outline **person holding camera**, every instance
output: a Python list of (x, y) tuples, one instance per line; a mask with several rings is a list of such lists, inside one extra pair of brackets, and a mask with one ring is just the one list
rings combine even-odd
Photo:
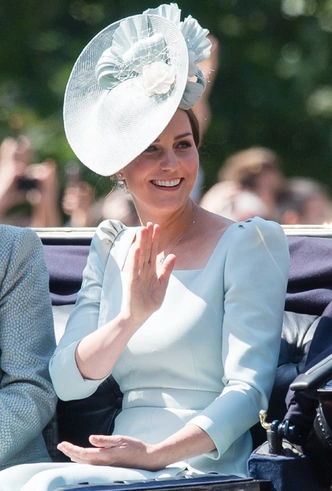
[(22, 136), (17, 139), (10, 137), (4, 139), (0, 147), (0, 223), (5, 223), (20, 226), (42, 227), (61, 226), (61, 218), (58, 204), (59, 198), (59, 188), (56, 163), (52, 160), (48, 160), (40, 164), (32, 164), (32, 151), (30, 142), (26, 137)]

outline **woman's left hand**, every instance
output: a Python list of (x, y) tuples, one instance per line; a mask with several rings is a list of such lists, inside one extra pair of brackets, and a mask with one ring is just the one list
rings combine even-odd
[(87, 448), (80, 447), (67, 442), (62, 442), (58, 445), (58, 449), (71, 459), (73, 462), (96, 465), (146, 469), (147, 470), (154, 471), (159, 469), (151, 457), (151, 452), (154, 445), (148, 445), (137, 439), (125, 436), (115, 435), (111, 436), (97, 435), (91, 435), (89, 439), (91, 444), (95, 447)]

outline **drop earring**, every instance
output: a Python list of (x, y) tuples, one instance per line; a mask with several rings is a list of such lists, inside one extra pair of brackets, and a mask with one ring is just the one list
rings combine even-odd
[(122, 175), (120, 172), (117, 176), (118, 180), (117, 182), (117, 186), (119, 189), (123, 189), (125, 186), (124, 180), (122, 179)]

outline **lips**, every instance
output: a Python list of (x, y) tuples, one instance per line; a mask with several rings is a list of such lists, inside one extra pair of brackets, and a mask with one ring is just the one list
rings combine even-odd
[(179, 185), (181, 181), (181, 179), (174, 179), (172, 180), (153, 180), (152, 183), (157, 186), (160, 187), (165, 187), (170, 188), (175, 187)]

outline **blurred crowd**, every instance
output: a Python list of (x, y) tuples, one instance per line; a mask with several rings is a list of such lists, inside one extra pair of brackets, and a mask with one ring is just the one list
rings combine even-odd
[(25, 136), (17, 139), (9, 137), (3, 140), (0, 146), (0, 223), (41, 228), (66, 226), (79, 227), (94, 227), (104, 219), (109, 217), (119, 219), (128, 225), (138, 224), (138, 218), (130, 195), (119, 189), (113, 189), (110, 181), (110, 194), (96, 200), (94, 187), (80, 178), (80, 168), (78, 163), (72, 162), (66, 168), (66, 180), (64, 190), (61, 192), (60, 185), (59, 170), (56, 162), (50, 159), (40, 163), (35, 163), (30, 142)]
[[(66, 165), (64, 189), (60, 187), (59, 170), (55, 161), (49, 159), (41, 163), (35, 163), (30, 142), (25, 136), (17, 138), (7, 138), (0, 144), (0, 223), (34, 227), (57, 227), (61, 226), (82, 227), (94, 227), (107, 218), (118, 219), (128, 226), (139, 225), (139, 220), (132, 200), (125, 188), (114, 187), (110, 181), (110, 192), (105, 196), (96, 199), (94, 187), (81, 178), (80, 166), (76, 161)], [(258, 146), (242, 150), (229, 156), (221, 166), (217, 178), (218, 182), (205, 192), (204, 183), (204, 172), (201, 167), (191, 197), (204, 208), (236, 221), (245, 220), (254, 216), (259, 216), (287, 225), (305, 224), (318, 225), (332, 222), (332, 202), (327, 188), (321, 183), (311, 178), (301, 176), (286, 178), (280, 158), (272, 149)], [(202, 137), (210, 124), (211, 114), (209, 99), (218, 68), (218, 40), (210, 34), (212, 44), (211, 57), (199, 65), (207, 81), (207, 87), (202, 98), (193, 109), (198, 119)]]
[[(113, 187), (110, 181), (110, 193), (96, 200), (94, 187), (80, 177), (80, 164), (73, 162), (67, 166), (65, 187), (60, 191), (59, 174), (56, 162), (49, 160), (35, 164), (30, 143), (26, 137), (7, 138), (0, 144), (0, 223), (7, 223), (21, 226), (42, 227), (70, 226), (75, 227), (95, 227), (105, 218), (119, 219), (129, 226), (139, 225), (139, 220), (131, 196), (127, 193), (125, 188)], [(286, 178), (282, 170), (282, 164), (277, 154), (270, 149), (262, 147), (252, 147), (238, 152), (228, 157), (219, 170), (217, 183), (204, 193), (204, 172), (200, 171), (192, 196), (203, 208), (237, 221), (259, 216), (287, 225), (305, 224), (318, 225), (332, 222), (332, 202), (327, 189), (323, 184), (311, 178), (297, 177)]]
[(284, 174), (279, 156), (270, 149), (262, 147), (253, 147), (237, 152), (226, 159), (218, 174), (218, 182), (203, 195), (200, 202), (201, 206), (215, 213), (220, 214), (236, 221), (243, 220), (256, 216), (260, 216), (266, 219), (274, 220), (281, 224), (288, 225), (320, 225), (332, 222), (332, 202), (327, 188), (321, 183), (311, 178), (301, 176), (288, 178)]

